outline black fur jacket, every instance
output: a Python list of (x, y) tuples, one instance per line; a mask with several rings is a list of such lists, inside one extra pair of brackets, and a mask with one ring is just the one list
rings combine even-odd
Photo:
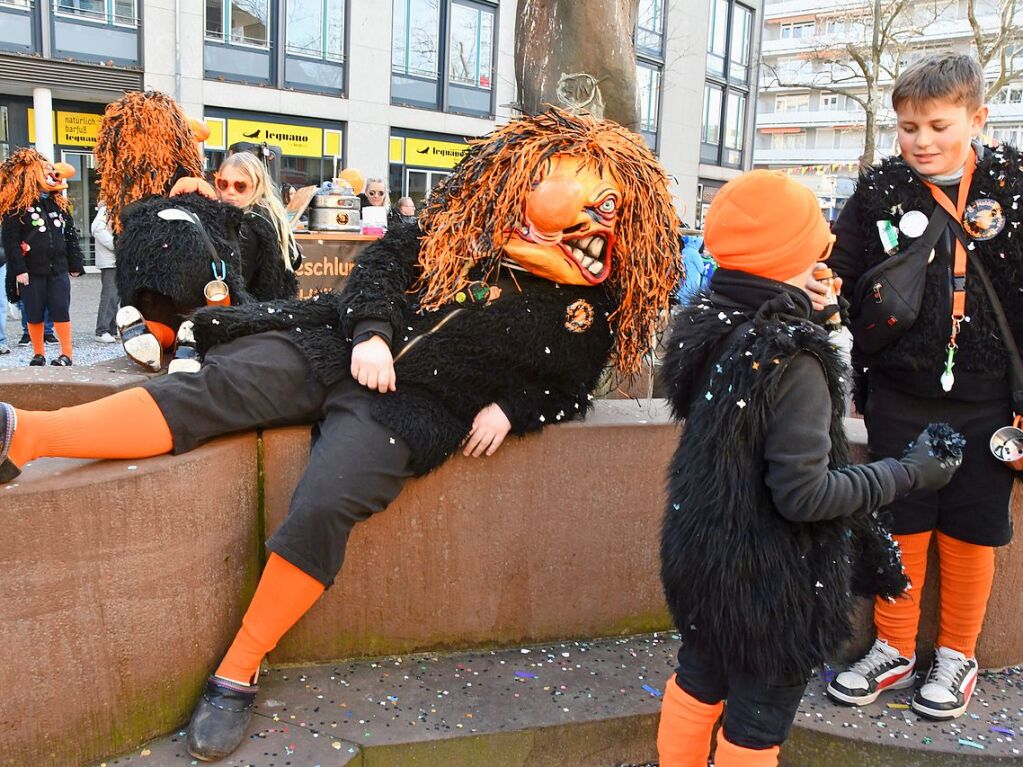
[[(66, 274), (72, 272), (80, 274), (84, 271), (82, 255), (77, 232), (70, 214), (64, 212), (51, 197), (39, 197), (28, 210), (6, 216), (2, 223), (2, 241), (8, 264), (7, 274), (9, 282), (22, 273), (39, 276)], [(23, 242), (27, 246), (27, 250), (21, 246)]]
[(513, 432), (520, 435), (546, 425), (580, 416), (589, 408), (590, 394), (607, 362), (612, 342), (607, 318), (613, 308), (605, 291), (600, 287), (563, 286), (525, 274), (517, 277), (522, 291), (505, 290), (499, 299), (485, 305), (471, 304), (440, 326), (456, 306), (449, 306), (434, 312), (420, 312), (414, 287), (418, 277), (418, 230), (414, 227), (392, 227), (384, 238), (363, 250), (341, 294), (321, 294), (307, 300), (278, 301), (231, 308), (204, 308), (194, 315), (196, 338), (201, 352), (239, 337), (272, 330), (286, 330), (309, 361), (318, 380), (329, 386), (350, 375), (351, 340), (366, 323), (385, 323), (396, 358), (409, 343), (416, 342), (396, 363), (397, 391), (376, 397), (372, 416), (403, 436), (411, 447), (414, 472), (421, 475), (436, 467), (457, 449), (480, 409), (496, 401), (511, 421)]
[(297, 297), (298, 283), (293, 271), (285, 268), (281, 251), (280, 241), (276, 230), (264, 211), (257, 208), (244, 212), (239, 225), (237, 240), (245, 286), (249, 294), (257, 301), (263, 301)]
[(675, 322), (663, 370), (675, 415), (687, 422), (671, 465), (661, 545), (662, 576), (667, 602), (684, 645), (720, 663), (723, 668), (765, 679), (787, 679), (806, 675), (851, 636), (852, 594), (895, 596), (907, 586), (896, 548), (872, 512), (908, 490), (908, 474), (892, 459), (862, 466), (849, 466), (847, 442), (843, 427), (845, 366), (838, 359), (822, 329), (808, 320), (812, 309), (805, 294), (778, 283), (719, 268), (712, 281), (712, 291), (685, 308)]
[[(863, 176), (835, 226), (837, 243), (828, 265), (844, 280), (843, 291), (851, 301), (853, 287), (861, 274), (886, 258), (877, 227), (877, 221), (889, 220), (897, 229), (902, 216), (909, 211), (920, 211), (929, 217), (937, 204), (928, 188), (900, 157), (887, 159)], [(998, 201), (1007, 220), (1004, 229), (991, 240), (975, 242), (968, 258), (980, 260), (988, 271), (1018, 342), (1023, 338), (1023, 220), (1020, 197), (1023, 192), (1023, 159), (1017, 149), (1003, 144), (995, 149), (983, 147), (969, 192), (969, 201), (986, 198)], [(918, 320), (902, 337), (870, 359), (857, 355), (857, 359), (889, 380), (912, 386), (919, 396), (944, 396), (939, 384), (951, 330), (951, 274), (954, 246), (951, 236), (947, 235), (938, 241), (935, 257), (927, 268), (925, 291)], [(962, 323), (955, 369), (957, 383), (949, 396), (970, 398), (969, 383), (973, 376), (1001, 379), (1006, 377), (1007, 357), (990, 303), (979, 277), (967, 267), (967, 322)], [(912, 241), (900, 232), (900, 247)]]

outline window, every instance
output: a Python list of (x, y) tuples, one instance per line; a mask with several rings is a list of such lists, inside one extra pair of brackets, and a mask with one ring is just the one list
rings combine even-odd
[(637, 52), (642, 52), (657, 56), (662, 55), (664, 46), (664, 19), (665, 5), (663, 0), (640, 0), (639, 5), (635, 41)]
[(345, 13), (344, 0), (287, 0), (286, 13), (286, 50), (288, 54), (299, 56), (336, 62), (344, 61), (344, 29)]
[(634, 34), (636, 57), (637, 94), (639, 101), (639, 131), (652, 151), (657, 151), (662, 75), (664, 64), (664, 36), (666, 4), (663, 0), (640, 0), (636, 28)]
[[(391, 101), (395, 104), (484, 116), (493, 114), (493, 70), (496, 45), (496, 6), (488, 0), (393, 0), (392, 51), (391, 56), (392, 86)], [(443, 78), (441, 63), (446, 60), (448, 70)]]
[(817, 128), (815, 138), (815, 147), (818, 149), (834, 149), (839, 147), (839, 135), (834, 128)]
[(815, 24), (811, 20), (810, 22), (788, 23), (781, 24), (780, 35), (781, 39), (797, 39), (807, 37), (812, 37), (815, 31)]
[[(7, 160), (9, 153), (9, 137), (8, 114), (8, 108), (5, 106), (0, 106), (0, 163)], [(0, 318), (0, 320), (5, 320), (5, 318)]]
[(991, 137), (994, 142), (998, 144), (1009, 144), (1017, 148), (1023, 147), (1023, 125), (1007, 125), (991, 129)]
[(820, 107), (821, 111), (841, 111), (845, 106), (845, 97), (838, 94), (822, 94), (820, 98)]
[(782, 95), (776, 96), (775, 103), (775, 113), (796, 112), (805, 112), (809, 111), (810, 105), (810, 99), (809, 94), (801, 94), (797, 95)]
[[(137, 23), (135, 0), (55, 0), (54, 7), (57, 16), (72, 16), (77, 18), (100, 23), (134, 27)], [(29, 7), (27, 1), (24, 7)]]
[(824, 28), (827, 35), (844, 35), (846, 27), (845, 21), (840, 19), (830, 19), (825, 22)]
[(773, 150), (783, 150), (804, 149), (806, 146), (806, 137), (807, 135), (805, 131), (800, 131), (796, 132), (776, 133), (771, 135), (771, 144), (770, 148)]
[(702, 162), (741, 168), (744, 164), (748, 114), (750, 69), (752, 61), (752, 35), (754, 16), (753, 10), (733, 0), (712, 0), (710, 21), (700, 158)]
[(269, 48), (268, 25), (270, 11), (269, 0), (206, 0), (206, 39), (231, 45), (265, 48)]

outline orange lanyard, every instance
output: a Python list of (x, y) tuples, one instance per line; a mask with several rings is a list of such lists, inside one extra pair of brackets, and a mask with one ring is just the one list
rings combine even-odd
[[(965, 306), (966, 300), (965, 279), (967, 268), (967, 252), (960, 240), (955, 238), (952, 320), (952, 331), (949, 348), (955, 348), (956, 340), (961, 322), (965, 316)], [(957, 221), (962, 221), (968, 199), (969, 192), (977, 161), (975, 150), (971, 147), (964, 169), (963, 176), (959, 184), (957, 204), (955, 208), (946, 194), (930, 181), (925, 182), (936, 202), (940, 205)]]

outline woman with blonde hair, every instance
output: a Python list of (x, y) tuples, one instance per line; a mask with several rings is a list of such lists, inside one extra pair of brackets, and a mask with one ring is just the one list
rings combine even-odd
[(242, 210), (244, 215), (238, 234), (238, 240), (243, 276), (246, 288), (253, 297), (260, 301), (293, 297), (298, 293), (294, 270), (301, 258), (286, 212), (273, 182), (261, 160), (250, 152), (244, 151), (229, 156), (225, 159), (216, 173), (215, 184), (219, 199)]

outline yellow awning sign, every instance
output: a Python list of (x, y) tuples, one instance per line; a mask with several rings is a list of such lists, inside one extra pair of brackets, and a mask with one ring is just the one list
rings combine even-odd
[(92, 147), (96, 141), (103, 116), (98, 114), (57, 111), (57, 123), (56, 140), (58, 144), (85, 147)]
[(225, 120), (218, 118), (207, 118), (203, 119), (210, 131), (210, 135), (204, 144), (205, 148), (213, 150), (226, 150), (225, 137)]
[(284, 155), (321, 158), (324, 145), (322, 128), (251, 120), (228, 119), (227, 126), (227, 146), (240, 142), (263, 143), (280, 147)]
[(422, 139), (409, 137), (405, 141), (404, 161), (406, 166), (417, 166), (448, 169), (454, 168), (461, 160), (469, 148), (469, 144)]
[(404, 139), (400, 137), (391, 136), (389, 140), (389, 163), (402, 164), (404, 160)]

